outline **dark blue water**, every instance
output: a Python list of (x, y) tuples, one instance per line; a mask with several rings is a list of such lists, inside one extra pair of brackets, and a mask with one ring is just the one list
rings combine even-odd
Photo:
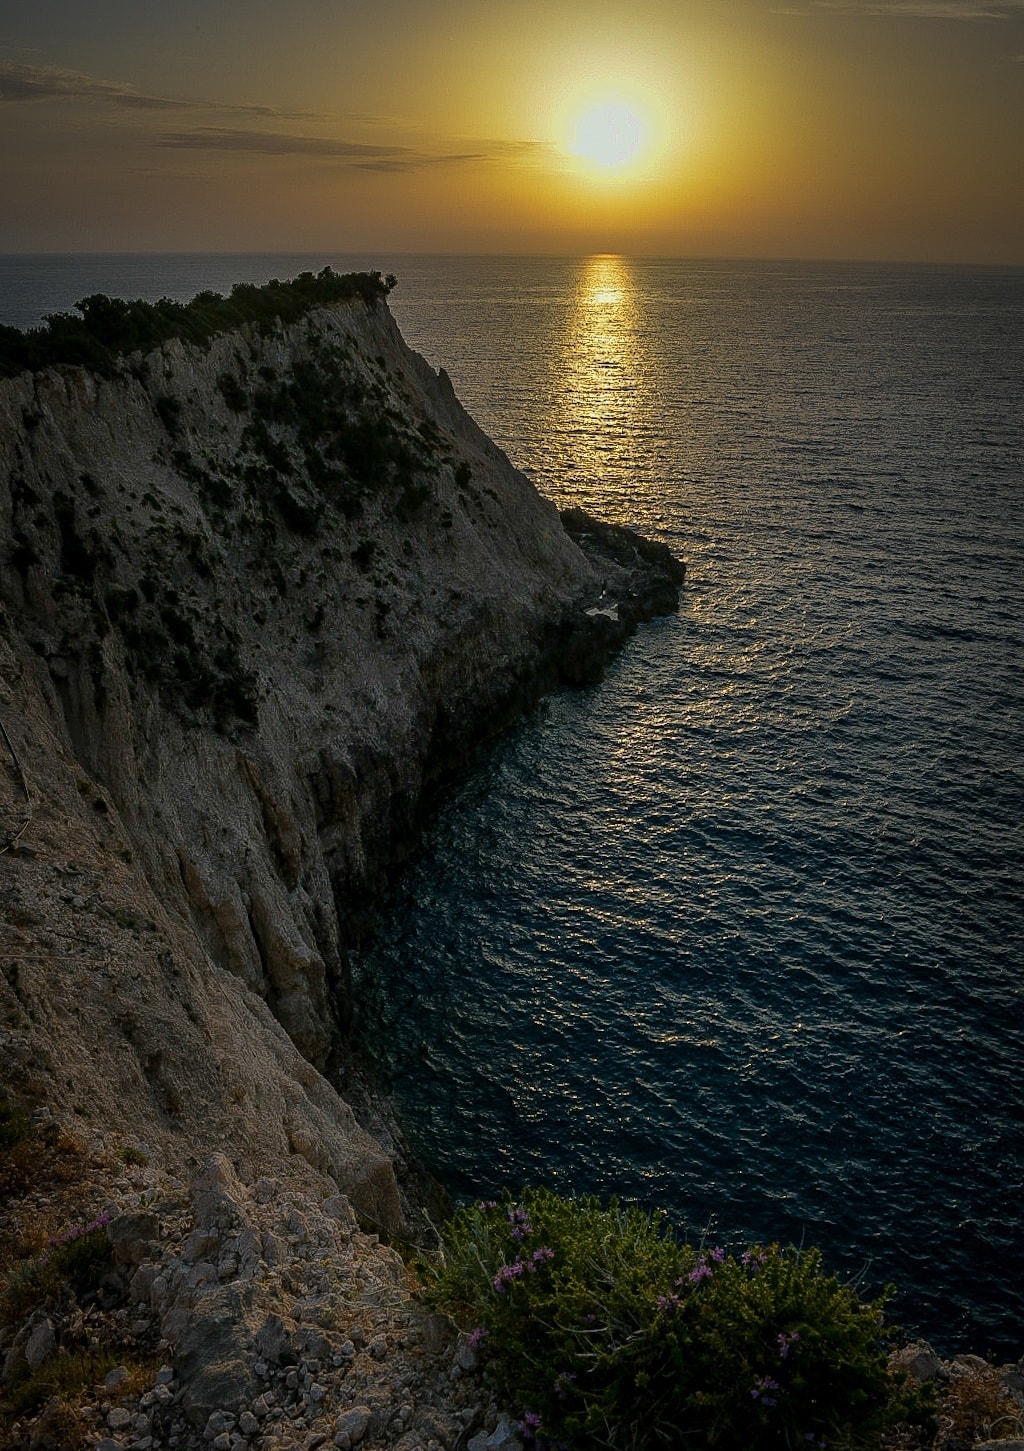
[(395, 897), (376, 950), (362, 966), (367, 1016), (414, 1134), (445, 1183), (466, 1196), (535, 1180), (664, 1205), (696, 1234), (713, 1222), (720, 1237), (821, 1243), (832, 1264), (874, 1288), (897, 1283), (896, 1317), (941, 1345), (1018, 1355), (1024, 1347), (1024, 1021), (1020, 977), (1024, 954), (1024, 608), (1024, 273), (860, 267), (590, 262), (481, 262), (405, 275), (392, 303), (410, 340), (451, 373), (462, 398), (547, 493), (665, 538), (690, 565), (681, 616), (644, 629), (600, 688), (554, 699), (486, 759), (432, 832), (425, 855)]
[[(313, 267), (371, 265), (400, 275), (391, 304), (409, 340), (450, 373), (464, 402), (546, 493), (665, 539), (690, 565), (681, 615), (644, 628), (598, 688), (553, 698), (483, 759), (444, 813), (390, 906), (375, 951), (357, 965), (363, 1021), (422, 1153), (456, 1193), (470, 1195), (531, 1181), (660, 1203), (696, 1235), (821, 1243), (831, 1264), (872, 1290), (896, 1282), (895, 1316), (942, 1347), (1018, 1356), (1024, 1347), (1024, 869), (1024, 604), (1024, 271), (823, 265), (325, 257), (133, 259), (127, 293), (176, 296)], [(28, 317), (11, 309), (32, 290), (0, 258), (0, 319), (24, 323), (93, 290), (115, 291), (116, 259), (56, 259), (63, 293)]]

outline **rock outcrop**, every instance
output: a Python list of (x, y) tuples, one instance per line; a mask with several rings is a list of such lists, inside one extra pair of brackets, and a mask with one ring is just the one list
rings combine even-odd
[[(40, 1221), (103, 1225), (111, 1250), (101, 1282), (28, 1304), (0, 1294), (0, 1447), (66, 1451), (75, 1446), (110, 1451), (294, 1451), (362, 1445), (369, 1451), (450, 1451), (474, 1432), (484, 1440), (500, 1424), (496, 1405), (474, 1374), (478, 1358), (446, 1323), (412, 1298), (407, 1268), (396, 1251), (360, 1228), (345, 1197), (265, 1174), (245, 1186), (224, 1154), (214, 1154), (187, 1183), (146, 1160), (145, 1152), (114, 1133), (94, 1134), (91, 1148), (37, 1109), (33, 1137), (22, 1144), (25, 1183), (0, 1197), (0, 1251)], [(57, 1397), (46, 1390), (46, 1376), (84, 1351), (94, 1357), (82, 1382)], [(62, 1183), (73, 1165), (74, 1186)]]
[(221, 1150), (247, 1185), (269, 1172), (326, 1195), (340, 1191), (365, 1219), (396, 1229), (403, 1213), (392, 1166), (323, 1074), (344, 1075), (349, 1002), (345, 950), (367, 930), (385, 876), (408, 852), (429, 793), (484, 738), (556, 683), (592, 680), (639, 619), (675, 607), (682, 570), (664, 551), (575, 515), (564, 522), (462, 410), (447, 380), (406, 347), (382, 299), (356, 297), (285, 323), (249, 325), (197, 347), (175, 340), (104, 373), (57, 367), (0, 381), (0, 780), (0, 1083), (86, 1125), (114, 1124), (147, 1143), (172, 1172), (187, 1173)]

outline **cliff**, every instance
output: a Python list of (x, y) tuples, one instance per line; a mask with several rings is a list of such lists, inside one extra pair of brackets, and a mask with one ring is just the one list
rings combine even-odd
[(563, 521), (462, 410), (449, 382), (405, 346), (381, 292), (370, 289), (287, 318), (265, 318), (191, 342), (177, 337), (95, 368), (43, 366), (0, 381), (0, 857), (0, 1085), (9, 1099), (39, 1105), (100, 1149), (112, 1133), (184, 1180), (219, 1151), (243, 1185), (277, 1174), (319, 1203), (336, 1193), (379, 1227), (400, 1229), (403, 1206), (388, 1151), (361, 1129), (338, 1092), (349, 1058), (346, 949), (368, 930), (383, 881), (409, 850), (432, 791), (486, 737), (552, 686), (594, 679), (640, 618), (675, 608), (682, 571), (664, 550), (575, 514)]

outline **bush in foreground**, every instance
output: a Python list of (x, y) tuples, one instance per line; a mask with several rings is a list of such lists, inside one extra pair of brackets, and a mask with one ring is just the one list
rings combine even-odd
[(754, 1247), (737, 1257), (717, 1247), (697, 1249), (677, 1241), (663, 1216), (592, 1199), (570, 1199), (535, 1189), (516, 1201), (480, 1204), (459, 1210), (442, 1232), (442, 1251), (424, 1269), (429, 1300), (454, 1318), (485, 1358), (502, 1392), (519, 1407), (524, 1438), (537, 1447), (607, 1447), (633, 1451), (682, 1446), (761, 1451), (777, 1448), (877, 1447), (883, 1429), (915, 1409), (889, 1373), (883, 1297), (869, 1303), (822, 1270), (819, 1251)]

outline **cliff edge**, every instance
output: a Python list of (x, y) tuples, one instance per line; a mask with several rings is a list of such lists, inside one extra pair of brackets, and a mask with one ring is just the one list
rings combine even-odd
[(82, 366), (39, 366), (0, 381), (0, 884), (0, 1085), (85, 1129), (116, 1126), (182, 1173), (222, 1150), (247, 1184), (272, 1167), (347, 1197), (362, 1216), (397, 1230), (403, 1212), (390, 1158), (360, 1127), (323, 1072), (344, 1078), (348, 1008), (346, 948), (362, 934), (386, 875), (409, 850), (429, 790), (490, 733), (557, 683), (591, 680), (641, 617), (676, 607), (682, 568), (658, 547), (575, 516), (565, 522), (463, 411), (448, 381), (405, 345), (378, 285), (323, 304), (311, 278), (300, 310)]

